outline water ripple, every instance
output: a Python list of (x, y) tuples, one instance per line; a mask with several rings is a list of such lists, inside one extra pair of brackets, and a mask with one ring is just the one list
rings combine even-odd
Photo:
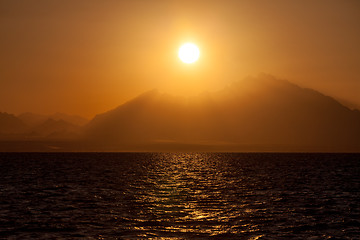
[(149, 238), (168, 239), (269, 239), (355, 239), (360, 237), (359, 206), (360, 169), (359, 154), (286, 154), (172, 153), (97, 153), (59, 154), (30, 153), (16, 154), (0, 154), (1, 169), (0, 174), (0, 238), (37, 239), (59, 238), (120, 239), (145, 239)]

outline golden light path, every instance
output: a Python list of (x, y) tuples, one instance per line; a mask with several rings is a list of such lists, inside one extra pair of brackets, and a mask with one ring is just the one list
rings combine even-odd
[(181, 61), (185, 63), (190, 64), (195, 62), (199, 59), (200, 53), (199, 49), (195, 44), (191, 43), (186, 43), (182, 45), (179, 50), (178, 55)]

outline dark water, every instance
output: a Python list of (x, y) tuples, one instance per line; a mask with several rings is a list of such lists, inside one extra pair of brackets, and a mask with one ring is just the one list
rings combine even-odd
[(88, 239), (221, 239), (360, 239), (360, 154), (260, 154), (250, 153), (238, 154), (196, 153), (186, 154), (140, 153), (0, 153), (0, 238), (23, 239), (81, 238)]

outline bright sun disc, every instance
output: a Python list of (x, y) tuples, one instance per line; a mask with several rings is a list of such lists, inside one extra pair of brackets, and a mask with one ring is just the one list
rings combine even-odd
[(194, 62), (198, 60), (200, 53), (199, 49), (198, 48), (195, 44), (191, 43), (186, 43), (181, 46), (179, 50), (178, 55), (181, 61), (189, 64)]

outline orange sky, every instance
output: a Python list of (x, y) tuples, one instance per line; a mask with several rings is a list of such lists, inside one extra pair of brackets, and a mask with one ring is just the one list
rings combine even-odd
[[(145, 91), (155, 88), (175, 94), (188, 95), (220, 89), (233, 82), (246, 76), (265, 72), (301, 85), (319, 90), (327, 94), (352, 101), (360, 105), (360, 2), (356, 0), (282, 1), (168, 1), (131, 0), (127, 1), (59, 0), (16, 0), (12, 1), (0, 0), (0, 110), (16, 114), (29, 111), (39, 113), (65, 112), (89, 117), (108, 110)], [(180, 45), (190, 40), (200, 47), (201, 56), (198, 62), (188, 65), (178, 61), (177, 52)]]

